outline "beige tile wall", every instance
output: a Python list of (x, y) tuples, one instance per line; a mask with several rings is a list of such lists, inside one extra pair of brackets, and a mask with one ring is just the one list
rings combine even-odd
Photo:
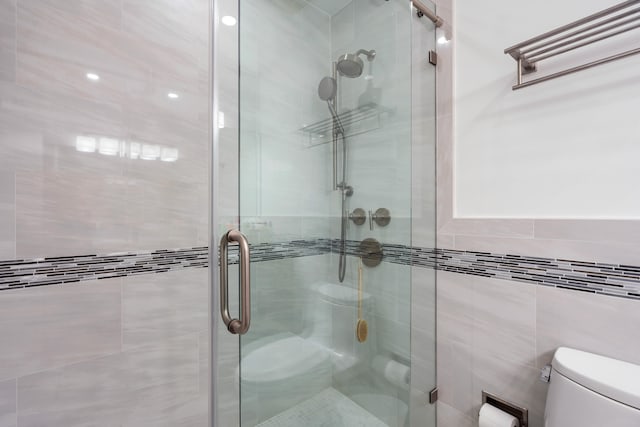
[(16, 415), (17, 394), (16, 379), (0, 382), (0, 425), (7, 427), (17, 427), (17, 413)]
[[(209, 114), (209, 2), (204, 0), (171, 1), (29, 0), (0, 0), (0, 260), (63, 255), (95, 254), (204, 245), (208, 244)], [(0, 305), (0, 426), (177, 425), (206, 425), (208, 412), (208, 333), (209, 291), (207, 270), (193, 269), (167, 273), (2, 292)], [(75, 150), (77, 136), (102, 137), (179, 149), (178, 161), (143, 160)], [(97, 83), (86, 79), (88, 71), (101, 76)], [(177, 100), (167, 98), (168, 91), (180, 94)]]
[[(17, 412), (18, 426), (135, 425), (206, 425), (208, 413), (208, 372), (209, 368), (207, 306), (208, 290), (206, 269), (190, 269), (155, 275), (147, 275), (24, 290), (5, 291), (1, 297), (0, 338), (3, 350), (0, 356), (0, 426), (15, 425), (10, 413)], [(12, 397), (10, 388), (16, 385), (19, 404), (16, 410), (15, 389)]]
[[(0, 168), (3, 172), (0, 188), (0, 258), (29, 257), (191, 246), (205, 244), (207, 238), (208, 120), (208, 2), (196, 0), (176, 4), (170, 1), (136, 2), (106, 2), (87, 0), (60, 3), (46, 0), (21, 0), (16, 3), (4, 0), (0, 4), (0, 96)], [(76, 151), (75, 144), (79, 135), (178, 148), (177, 162), (148, 161)], [(88, 81), (85, 76), (89, 71), (101, 76), (98, 82)], [(178, 93), (181, 97), (173, 101), (167, 97), (169, 91)], [(10, 214), (12, 204), (17, 215)]]
[[(553, 350), (563, 345), (639, 363), (638, 302), (611, 297), (446, 272), (438, 272), (437, 323), (438, 381), (441, 397), (438, 407), (438, 423), (440, 427), (477, 425), (477, 415), (481, 401), (481, 391), (485, 389), (529, 408), (533, 427), (542, 426), (547, 385), (538, 380), (540, 368), (551, 361)], [(638, 264), (637, 242), (638, 221), (554, 219), (456, 218), (453, 213), (455, 125), (452, 102), (454, 38), (450, 43), (438, 46), (438, 158), (438, 247), (602, 262)], [(447, 23), (444, 29), (450, 36), (455, 17), (452, 0), (438, 0), (438, 11)]]

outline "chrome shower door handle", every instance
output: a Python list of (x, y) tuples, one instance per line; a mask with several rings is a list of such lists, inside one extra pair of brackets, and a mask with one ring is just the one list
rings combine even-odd
[[(240, 335), (244, 334), (249, 330), (251, 317), (250, 286), (250, 252), (247, 238), (239, 230), (230, 230), (222, 236), (220, 243), (220, 304), (221, 316), (230, 333)], [(240, 319), (232, 318), (229, 309), (228, 276), (228, 244), (235, 241), (239, 246), (240, 288), (240, 302), (241, 308)]]

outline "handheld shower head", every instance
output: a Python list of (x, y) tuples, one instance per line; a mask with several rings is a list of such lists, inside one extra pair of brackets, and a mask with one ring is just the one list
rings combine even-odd
[(321, 99), (325, 101), (329, 101), (334, 99), (336, 95), (337, 91), (337, 83), (335, 79), (331, 77), (324, 77), (320, 82), (318, 88), (318, 94)]
[(370, 62), (374, 60), (376, 55), (375, 49), (369, 51), (361, 49), (354, 53), (347, 53), (339, 57), (337, 63), (337, 68), (341, 75), (351, 78), (358, 78), (362, 73), (364, 66), (363, 60), (358, 55), (365, 54)]
[(320, 82), (318, 88), (318, 94), (321, 100), (326, 101), (336, 127), (337, 131), (343, 135), (344, 135), (344, 129), (337, 113), (332, 103), (336, 96), (337, 92), (337, 83), (335, 79), (331, 77), (324, 77)]

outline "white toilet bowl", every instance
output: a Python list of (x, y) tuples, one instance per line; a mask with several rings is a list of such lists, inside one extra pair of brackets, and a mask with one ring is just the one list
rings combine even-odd
[[(348, 286), (329, 283), (319, 283), (311, 287), (312, 297), (304, 319), (305, 331), (302, 336), (285, 333), (262, 338), (252, 343), (247, 354), (242, 355), (241, 374), (241, 390), (243, 406), (242, 415), (258, 422), (263, 421), (332, 386), (332, 378), (336, 375), (345, 375), (356, 368), (358, 364), (366, 365), (375, 339), (372, 335), (365, 344), (357, 342), (355, 334), (358, 298), (356, 289)], [(369, 295), (363, 293), (363, 310), (367, 315), (372, 330), (370, 311), (372, 307), (372, 300)]]

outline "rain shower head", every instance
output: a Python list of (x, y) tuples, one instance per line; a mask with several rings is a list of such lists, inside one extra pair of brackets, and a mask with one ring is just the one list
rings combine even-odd
[(339, 57), (337, 63), (337, 68), (341, 75), (351, 78), (358, 78), (362, 73), (364, 66), (363, 60), (358, 56), (364, 53), (367, 57), (368, 61), (373, 61), (376, 55), (375, 49), (369, 51), (361, 49), (354, 53), (347, 53)]

